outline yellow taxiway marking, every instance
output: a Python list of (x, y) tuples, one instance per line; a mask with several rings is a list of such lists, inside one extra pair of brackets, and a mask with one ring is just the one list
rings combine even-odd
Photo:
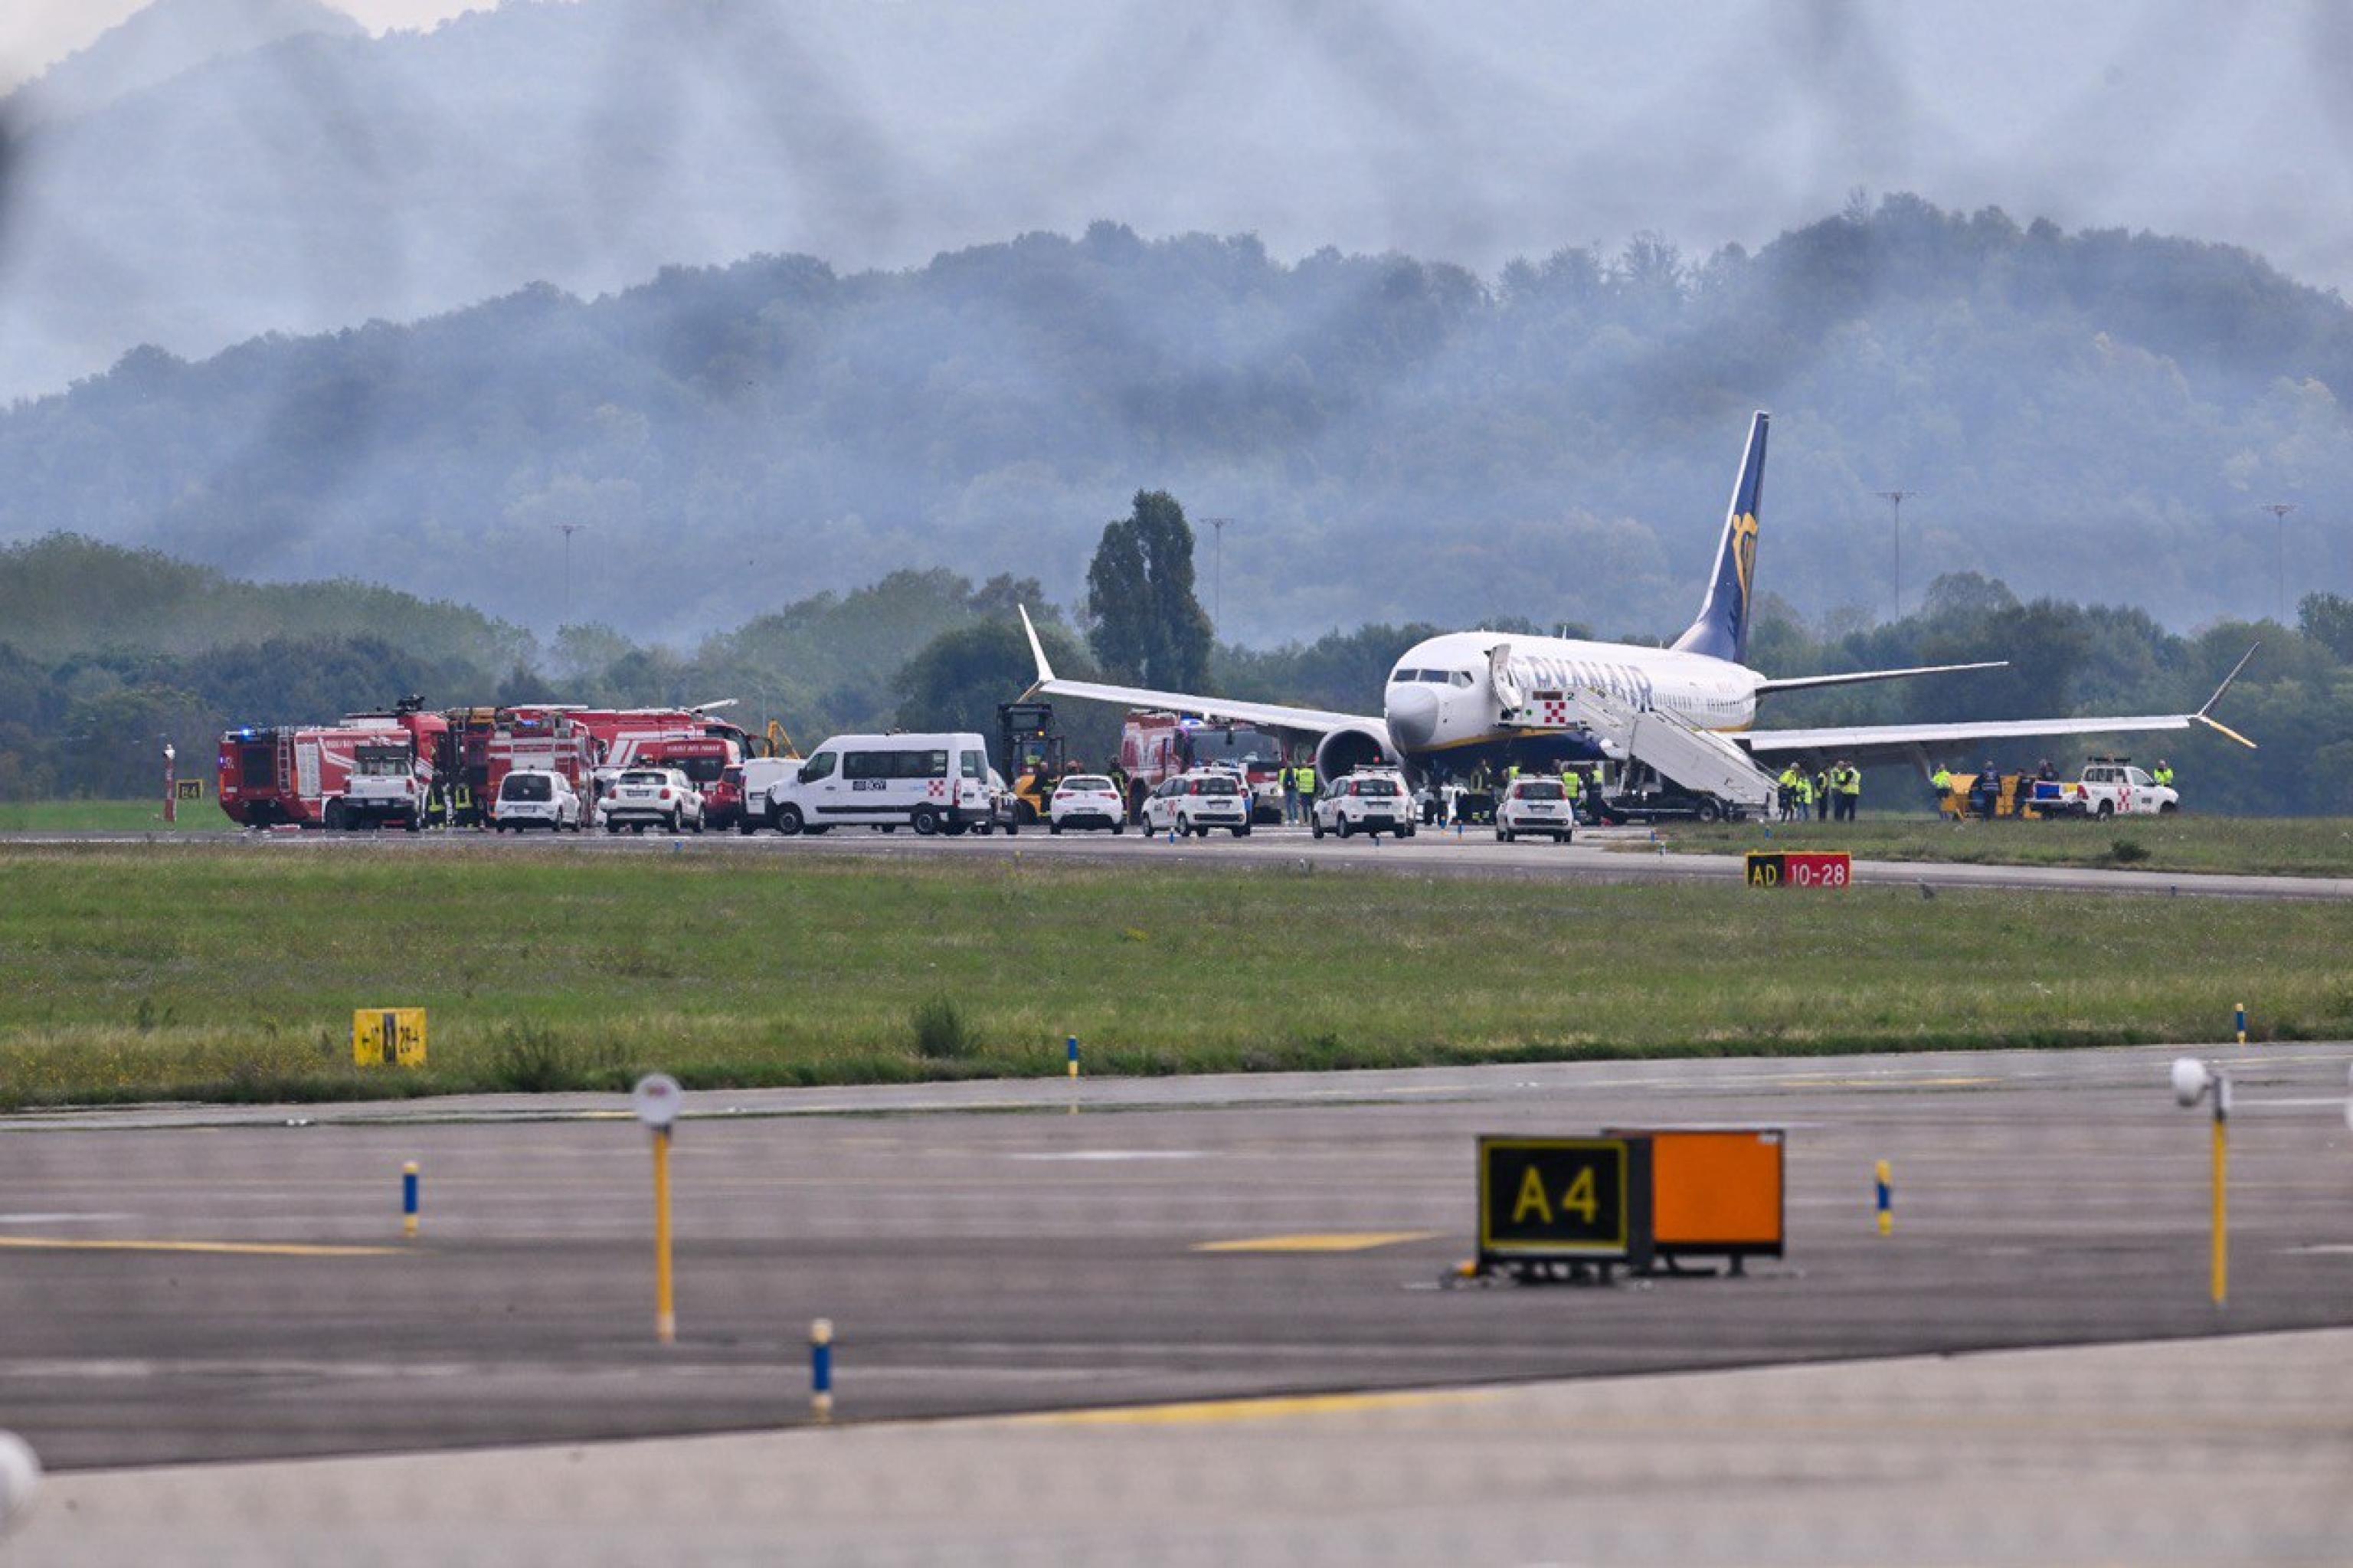
[(401, 1255), (417, 1249), (382, 1246), (125, 1239), (101, 1239), (0, 1235), (0, 1247), (36, 1249), (138, 1251), (318, 1257)]
[(1008, 1418), (1008, 1424), (1044, 1425), (1208, 1425), (1231, 1422), (1419, 1407), (1442, 1404), (1467, 1403), (1492, 1397), (1493, 1390), (1458, 1390), (1259, 1397), (1042, 1413)]
[(1197, 1244), (1191, 1250), (1203, 1253), (1325, 1253), (1350, 1252), (1434, 1238), (1439, 1233), (1413, 1231), (1323, 1233), (1276, 1235)]

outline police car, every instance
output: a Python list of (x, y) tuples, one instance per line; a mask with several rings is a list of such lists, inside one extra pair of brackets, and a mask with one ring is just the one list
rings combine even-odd
[(1049, 804), (1050, 832), (1058, 835), (1067, 828), (1106, 828), (1115, 834), (1123, 832), (1126, 816), (1124, 800), (1112, 779), (1106, 776), (1078, 774), (1064, 777), (1055, 787)]
[(1173, 832), (1206, 837), (1212, 828), (1224, 827), (1238, 838), (1250, 833), (1250, 808), (1247, 784), (1228, 769), (1198, 769), (1165, 780), (1145, 801), (1140, 821), (1147, 832)]
[(1514, 780), (1495, 807), (1495, 837), (1507, 843), (1523, 834), (1545, 834), (1564, 844), (1572, 842), (1575, 814), (1562, 785), (1554, 779), (1524, 778)]
[(639, 834), (649, 826), (657, 826), (673, 833), (686, 829), (699, 834), (703, 831), (702, 796), (682, 771), (673, 768), (630, 768), (623, 770), (605, 797), (601, 816), (607, 833), (618, 833), (624, 826)]
[(1319, 840), (1328, 832), (1344, 838), (1358, 832), (1375, 835), (1387, 832), (1399, 837), (1413, 837), (1415, 805), (1402, 775), (1391, 770), (1363, 769), (1334, 781), (1310, 810), (1311, 835)]

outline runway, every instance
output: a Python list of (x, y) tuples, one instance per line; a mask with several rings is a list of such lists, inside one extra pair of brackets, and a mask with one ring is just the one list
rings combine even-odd
[[(2235, 1074), (2231, 1305), (2219, 1315), (2206, 1298), (2207, 1122), (2165, 1091), (2169, 1049), (1538, 1065), (1387, 1073), (916, 1086), (696, 1095), (676, 1140), (680, 1343), (653, 1344), (648, 1142), (616, 1097), (487, 1097), (347, 1107), (157, 1107), (13, 1117), (0, 1131), (0, 1418), (61, 1468), (773, 1428), (806, 1421), (808, 1323), (836, 1324), (839, 1420), (849, 1423), (1258, 1394), (1399, 1389), (2353, 1324), (2353, 1144), (2343, 1114), (2348, 1045), (2226, 1049)], [(1659, 1280), (1603, 1289), (1439, 1287), (1470, 1245), (1473, 1136), (1661, 1122), (1779, 1126), (1788, 1135), (1790, 1255), (1742, 1279)], [(399, 1240), (396, 1180), (407, 1159), (424, 1171), (423, 1237)], [(1894, 1165), (1894, 1234), (1873, 1232), (1873, 1162)]]
[[(0, 844), (148, 844), (165, 853), (191, 845), (237, 846), (257, 853), (427, 854), (460, 853), (924, 857), (986, 861), (1002, 858), (1125, 867), (1167, 866), (1295, 869), (1303, 864), (1336, 873), (1574, 882), (1738, 882), (1746, 872), (1740, 856), (1657, 853), (1646, 828), (1583, 829), (1569, 846), (1543, 842), (1498, 842), (1490, 831), (1422, 832), (1410, 840), (1313, 838), (1304, 828), (1261, 828), (1239, 840), (1227, 834), (1174, 842), (1099, 832), (1054, 835), (1035, 827), (1012, 835), (940, 837), (849, 829), (788, 839), (772, 833), (515, 835), (472, 832), (329, 834), (291, 830), (187, 837), (106, 832), (0, 835)], [(2315, 900), (2353, 899), (2353, 878), (2178, 873), (2078, 868), (1857, 860), (1857, 885)]]

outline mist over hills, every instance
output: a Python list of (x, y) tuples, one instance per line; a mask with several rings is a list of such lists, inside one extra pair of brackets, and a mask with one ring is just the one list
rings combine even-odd
[(57, 62), (9, 95), (6, 107), (16, 132), (93, 113), (119, 101), (217, 60), (302, 35), (349, 39), (365, 38), (367, 31), (348, 16), (316, 0), (155, 0), (76, 52)]
[(2238, 9), (2173, 0), (2054, 8), (2037, 0), (1984, 0), (1961, 17), (1945, 9), (1693, 0), (1667, 13), (1638, 0), (1490, 0), (1473, 14), (1411, 0), (997, 0), (986, 7), (916, 0), (515, 0), (420, 33), (369, 37), (303, 0), (164, 0), (2, 106), (18, 134), (0, 216), (0, 397), (57, 390), (144, 342), (197, 358), (266, 330), (306, 333), (440, 313), (541, 281), (588, 295), (637, 284), (665, 264), (724, 264), (755, 253), (818, 255), (844, 271), (919, 266), (937, 253), (1110, 217), (1148, 235), (1254, 233), (1277, 258), (1393, 249), (1493, 274), (1512, 259), (1657, 233), (1692, 253), (1764, 239), (1838, 207), (1852, 187), (1914, 191), (1960, 211), (1992, 205), (2073, 228), (2145, 228), (2252, 246), (2306, 281), (2353, 284), (2353, 233), (2314, 216), (2353, 208), (2353, 9), (2321, 0)]
[(807, 256), (666, 270), (647, 284), (586, 302), (543, 285), (417, 323), (254, 340), (197, 365), (142, 348), (98, 378), (0, 416), (0, 539), (69, 530), (265, 578), (366, 577), (548, 631), (565, 618), (561, 523), (577, 524), (569, 618), (686, 641), (818, 591), (849, 589), (906, 565), (1029, 576), (1074, 603), (1096, 535), (1138, 488), (1170, 488), (1198, 516), (1230, 516), (1221, 580), (1225, 635), (1264, 642), (1368, 620), (1578, 620), (1603, 632), (1671, 633), (1691, 614), (1751, 407), (1776, 412), (1759, 580), (1810, 616), (1889, 605), (1886, 486), (1919, 492), (1904, 511), (1909, 598), (1938, 573), (1979, 569), (2026, 594), (2141, 605), (2178, 626), (2273, 610), (2279, 588), (2268, 500), (2306, 500), (2288, 525), (2289, 595), (2348, 587), (2353, 561), (2324, 503), (2353, 453), (2338, 389), (2353, 385), (2353, 313), (2232, 248), (1954, 213), (1902, 196), (1697, 260), (1649, 238), (1609, 255), (1573, 249), (1485, 280), (1447, 263), (1324, 251), (1285, 265), (1251, 238), (1144, 240), (1116, 224), (951, 252), (913, 271), (843, 274)]

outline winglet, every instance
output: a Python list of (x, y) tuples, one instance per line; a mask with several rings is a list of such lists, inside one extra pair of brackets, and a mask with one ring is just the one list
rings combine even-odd
[(1039, 638), (1023, 606), (1017, 606), (1037, 668), (1037, 684), (1041, 685), (1056, 679)]
[(2251, 647), (2224, 679), (2205, 705), (2191, 716), (2210, 728), (2251, 749), (2258, 749), (2256, 743), (2211, 717), (2211, 712), (2260, 647), (2258, 642)]

